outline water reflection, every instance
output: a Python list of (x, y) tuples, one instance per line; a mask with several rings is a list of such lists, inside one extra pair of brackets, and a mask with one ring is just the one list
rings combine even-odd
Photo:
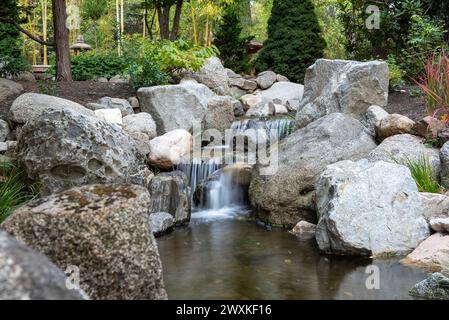
[(400, 265), (396, 260), (374, 261), (380, 271), (380, 290), (368, 290), (365, 285), (366, 278), (370, 275), (365, 273), (366, 266), (373, 263), (368, 259), (333, 257), (320, 255), (313, 240), (305, 242), (282, 230), (269, 231), (251, 221), (235, 219), (202, 219), (201, 215), (197, 215), (188, 227), (176, 231), (159, 239), (159, 248), (164, 268), (164, 278), (168, 294), (170, 299), (411, 299), (407, 291), (416, 283), (426, 277), (426, 273)]

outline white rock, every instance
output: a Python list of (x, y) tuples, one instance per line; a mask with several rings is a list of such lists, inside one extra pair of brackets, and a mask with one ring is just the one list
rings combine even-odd
[(304, 91), (304, 85), (298, 84), (291, 82), (277, 82), (272, 85), (269, 89), (265, 90), (258, 91), (257, 94), (262, 97), (263, 101), (269, 102), (271, 101), (275, 103), (280, 104), (287, 105), (287, 101), (298, 101), (298, 105), (300, 100), (302, 100)]
[(258, 104), (262, 103), (263, 99), (259, 96), (254, 94), (247, 94), (242, 96), (241, 96), (240, 100), (241, 100), (244, 110), (246, 111), (253, 107), (257, 106)]
[(423, 216), (423, 209), (422, 202), (415, 183), (409, 171), (405, 166), (389, 163), (382, 161), (371, 163), (366, 160), (361, 160), (357, 162), (343, 161), (328, 166), (320, 176), (316, 184), (317, 208), (319, 216), (319, 222), (317, 226), (316, 239), (321, 250), (328, 253), (352, 255), (369, 255), (400, 254), (409, 252), (418, 246), (420, 242), (429, 236), (429, 228)]
[(149, 162), (154, 166), (161, 169), (169, 169), (178, 164), (187, 156), (189, 155), (192, 147), (192, 135), (187, 131), (183, 129), (177, 129), (155, 138), (150, 141), (150, 147)]
[(286, 106), (279, 104), (274, 104), (275, 112), (275, 114), (287, 114), (288, 112), (288, 110)]
[(122, 114), (120, 110), (118, 109), (100, 109), (94, 111), (96, 116), (100, 119), (109, 123), (115, 124), (120, 126), (123, 124), (122, 119)]
[(157, 135), (156, 128), (156, 124), (150, 114), (144, 112), (140, 112), (140, 113), (128, 115), (122, 118), (123, 125), (123, 129), (129, 133), (133, 133), (137, 132), (146, 134), (148, 137), (148, 139), (154, 139)]

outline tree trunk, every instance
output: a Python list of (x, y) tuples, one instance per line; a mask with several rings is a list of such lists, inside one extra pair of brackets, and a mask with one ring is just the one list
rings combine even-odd
[(68, 31), (66, 24), (67, 17), (65, 0), (52, 0), (53, 14), (54, 35), (54, 39), (56, 56), (56, 81), (72, 81), (71, 67), (69, 46)]
[(183, 3), (183, 0), (177, 0), (175, 12), (172, 29), (171, 33), (170, 38), (171, 41), (175, 41), (177, 38), (179, 30), (180, 20)]
[(165, 7), (157, 7), (159, 25), (160, 31), (160, 36), (162, 40), (166, 40), (169, 39), (170, 34), (169, 29), (170, 9), (170, 5)]

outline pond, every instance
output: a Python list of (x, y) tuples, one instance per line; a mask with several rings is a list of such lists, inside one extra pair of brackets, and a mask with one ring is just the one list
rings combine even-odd
[[(169, 299), (412, 299), (408, 292), (413, 285), (426, 278), (426, 273), (400, 264), (397, 258), (373, 261), (369, 259), (328, 256), (320, 254), (315, 240), (306, 241), (302, 240), (284, 230), (276, 229), (269, 230), (251, 219), (249, 210), (239, 207), (195, 212), (188, 227), (180, 228), (158, 240), (159, 249), (164, 269), (164, 279)], [(372, 264), (379, 273), (379, 289), (368, 289), (366, 283), (368, 278), (373, 275), (373, 269), (367, 269)]]

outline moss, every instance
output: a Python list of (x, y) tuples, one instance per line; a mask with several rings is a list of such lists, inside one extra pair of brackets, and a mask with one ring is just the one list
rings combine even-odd
[(128, 199), (137, 197), (136, 193), (128, 189), (128, 186), (110, 185), (97, 185), (93, 188), (92, 192), (97, 195), (100, 196), (110, 196), (114, 194), (117, 194), (123, 197)]

